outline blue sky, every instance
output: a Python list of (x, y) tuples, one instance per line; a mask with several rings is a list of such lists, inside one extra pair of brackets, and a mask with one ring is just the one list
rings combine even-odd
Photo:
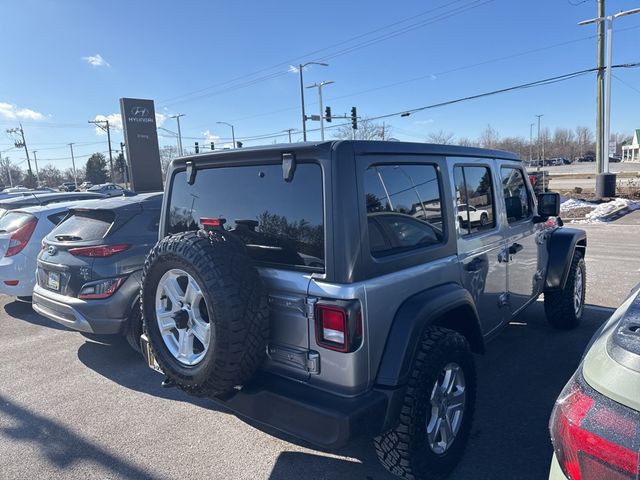
[[(304, 71), (306, 85), (327, 79), (336, 82), (324, 88), (325, 105), (331, 105), (334, 115), (345, 114), (355, 105), (362, 116), (378, 116), (585, 69), (596, 65), (595, 26), (577, 26), (578, 21), (596, 16), (596, 0), (448, 0), (387, 2), (219, 1), (200, 2), (152, 1), (89, 1), (6, 0), (1, 3), (3, 48), (0, 52), (0, 152), (11, 148), (11, 140), (3, 131), (22, 121), (30, 150), (38, 150), (39, 165), (50, 162), (63, 169), (70, 165), (68, 142), (76, 142), (74, 149), (80, 164), (94, 151), (107, 151), (106, 139), (86, 122), (102, 114), (114, 120), (119, 112), (118, 98), (125, 96), (155, 99), (157, 113), (167, 116), (184, 112), (181, 123), (185, 146), (214, 139), (220, 145), (229, 141), (230, 129), (216, 121), (233, 122), (238, 138), (278, 133), (283, 137), (244, 141), (246, 145), (287, 141), (284, 128), (301, 128), (298, 75), (288, 67), (305, 61), (326, 60), (330, 67), (312, 67)], [(476, 139), (489, 123), (502, 136), (527, 136), (535, 114), (543, 114), (543, 127), (595, 126), (595, 78), (593, 74), (557, 84), (522, 90), (385, 120), (400, 140), (421, 141), (431, 132), (442, 130)], [(630, 133), (640, 125), (640, 69), (618, 69), (613, 84), (612, 132)], [(640, 62), (640, 14), (617, 19), (614, 34), (614, 63)], [(639, 0), (607, 0), (607, 14), (639, 6)], [(308, 113), (318, 113), (316, 90), (306, 90)], [(24, 151), (10, 150), (2, 154), (18, 162), (24, 158)], [(160, 144), (176, 144), (170, 134), (160, 130)], [(165, 117), (162, 126), (175, 132), (175, 120)], [(120, 131), (113, 132), (114, 149), (122, 137)]]

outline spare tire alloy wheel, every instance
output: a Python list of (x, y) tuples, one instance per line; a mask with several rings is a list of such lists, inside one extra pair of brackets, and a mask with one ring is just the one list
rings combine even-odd
[(189, 366), (197, 365), (204, 357), (209, 349), (211, 332), (206, 302), (199, 284), (191, 275), (180, 269), (171, 269), (161, 277), (156, 290), (156, 320), (164, 343), (171, 354), (182, 364)]

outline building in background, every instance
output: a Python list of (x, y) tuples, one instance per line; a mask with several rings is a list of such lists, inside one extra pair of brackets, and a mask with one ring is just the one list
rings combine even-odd
[(622, 161), (635, 162), (640, 162), (640, 129), (636, 129), (631, 143), (630, 145), (622, 145)]

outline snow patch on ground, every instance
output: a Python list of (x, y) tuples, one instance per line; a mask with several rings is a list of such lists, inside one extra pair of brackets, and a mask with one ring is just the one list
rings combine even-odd
[(589, 208), (592, 210), (586, 213), (584, 219), (576, 219), (571, 223), (604, 223), (612, 220), (611, 215), (617, 212), (621, 215), (614, 216), (617, 218), (634, 210), (640, 209), (640, 202), (633, 201), (628, 199), (621, 198), (617, 198), (609, 202), (599, 204), (573, 199), (563, 199), (560, 208), (561, 214), (566, 213), (579, 208)]

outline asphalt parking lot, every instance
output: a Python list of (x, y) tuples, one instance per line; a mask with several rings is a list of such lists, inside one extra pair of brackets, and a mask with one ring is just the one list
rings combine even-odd
[[(347, 478), (374, 480), (392, 479), (378, 464), (371, 442), (364, 438), (337, 452), (321, 452), (285, 436), (239, 419), (207, 399), (194, 399), (175, 389), (162, 389), (160, 376), (147, 368), (139, 357), (130, 350), (123, 338), (90, 338), (67, 330), (33, 312), (30, 305), (0, 295), (0, 479), (47, 478), (82, 479), (169, 479), (198, 478), (232, 479)], [(587, 257), (588, 279), (588, 305), (582, 325), (570, 333), (555, 331), (546, 324), (541, 301), (534, 304), (489, 345), (487, 355), (477, 357), (479, 368), (478, 408), (471, 440), (463, 462), (454, 473), (453, 479), (545, 479), (552, 450), (546, 425), (555, 398), (579, 362), (583, 350), (595, 330), (619, 304), (639, 278), (640, 261), (634, 251), (640, 226), (586, 225), (590, 240)]]
[[(32, 312), (30, 305), (4, 297), (0, 303), (0, 422), (0, 478), (136, 479), (141, 478), (168, 479), (189, 478), (261, 479), (318, 478), (393, 479), (378, 465), (371, 443), (363, 439), (338, 452), (320, 452), (291, 442), (283, 435), (272, 436), (224, 411), (208, 400), (192, 398), (175, 389), (162, 389), (159, 375), (148, 369), (120, 338), (96, 339), (66, 330)], [(452, 478), (506, 478), (541, 479), (547, 474), (551, 451), (546, 424), (555, 398), (579, 361), (582, 351), (595, 329), (611, 313), (606, 309), (588, 307), (583, 324), (573, 332), (556, 332), (546, 325), (539, 301), (516, 323), (508, 326), (502, 336), (490, 344), (487, 355), (478, 358), (480, 383), (477, 416), (467, 454)]]

